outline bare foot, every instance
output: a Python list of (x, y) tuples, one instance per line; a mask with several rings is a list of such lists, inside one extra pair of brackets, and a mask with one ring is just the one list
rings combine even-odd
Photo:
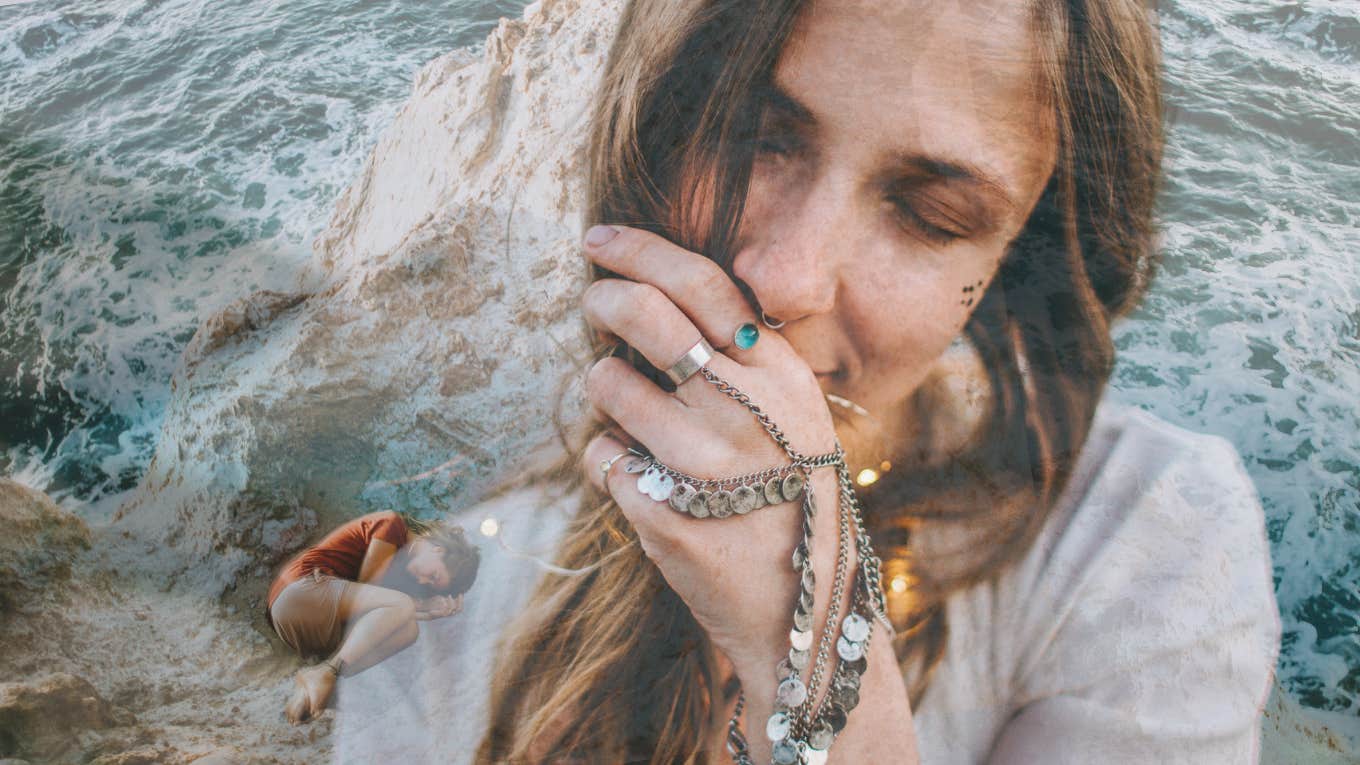
[(293, 694), (285, 708), (285, 717), (293, 725), (308, 721), (324, 709), (334, 688), (336, 677), (328, 668), (322, 665), (301, 669), (295, 676), (295, 688)]

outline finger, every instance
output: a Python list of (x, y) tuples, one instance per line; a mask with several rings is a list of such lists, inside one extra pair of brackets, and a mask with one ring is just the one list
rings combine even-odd
[(595, 330), (616, 335), (639, 352), (654, 366), (664, 371), (673, 365), (703, 337), (697, 327), (671, 300), (667, 295), (653, 285), (621, 279), (600, 279), (589, 284), (583, 295), (582, 306), (587, 323)]
[(624, 360), (610, 357), (597, 361), (589, 370), (585, 383), (586, 394), (591, 404), (614, 422), (630, 437), (642, 443), (660, 443), (678, 438), (692, 441), (700, 438), (682, 401), (664, 392)]
[[(627, 448), (621, 442), (609, 435), (603, 434), (590, 441), (583, 453), (582, 460), (587, 479), (600, 491), (609, 493), (608, 477), (616, 472), (623, 473), (623, 465), (630, 459), (627, 453)], [(607, 462), (608, 471), (604, 471)], [(612, 459), (621, 455), (620, 459)]]
[[(750, 323), (742, 340), (752, 339), (759, 334), (754, 310), (731, 276), (708, 257), (687, 250), (651, 232), (619, 226), (594, 227), (587, 235), (585, 247), (587, 257), (604, 268), (634, 281), (653, 285), (669, 298), (693, 323), (715, 348), (721, 349), (738, 361), (753, 362), (758, 357), (756, 347), (745, 349), (735, 342), (738, 328)], [(618, 233), (600, 245), (591, 244), (598, 229), (614, 229)]]

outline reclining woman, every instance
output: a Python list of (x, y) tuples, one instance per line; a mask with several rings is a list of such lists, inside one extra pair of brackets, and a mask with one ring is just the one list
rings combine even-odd
[(328, 656), (323, 663), (301, 669), (295, 676), (295, 691), (285, 707), (285, 717), (293, 724), (305, 722), (325, 708), (338, 678), (363, 671), (413, 644), (420, 632), (416, 622), (452, 616), (462, 610), (463, 594), (473, 586), (481, 556), (460, 527), (420, 521), (388, 510), (367, 514), (343, 524), (287, 563), (272, 583), (267, 600), (266, 617), (280, 638), (302, 656)]
[[(633, 0), (626, 5), (595, 102), (584, 254), (594, 270), (581, 307), (601, 343), (586, 379), (592, 421), (559, 464), (535, 480), (580, 488), (582, 499), (555, 560), (571, 572), (546, 574), (510, 635), (489, 688), (491, 714), (476, 762), (821, 763), (936, 763), (1251, 762), (1280, 637), (1262, 509), (1234, 448), (1221, 438), (1188, 432), (1133, 408), (1101, 401), (1116, 358), (1110, 323), (1135, 306), (1155, 271), (1153, 219), (1163, 140), (1157, 29), (1144, 0), (811, 0)], [(891, 595), (877, 603), (879, 563), (856, 528), (859, 505)], [(801, 463), (792, 486), (752, 483)]]

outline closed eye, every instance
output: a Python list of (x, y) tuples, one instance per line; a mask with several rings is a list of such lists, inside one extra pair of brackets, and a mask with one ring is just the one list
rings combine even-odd
[(909, 203), (899, 198), (894, 198), (892, 202), (899, 218), (907, 229), (933, 243), (942, 246), (947, 245), (964, 237), (964, 234), (939, 226), (924, 217)]
[(789, 156), (796, 152), (798, 148), (797, 142), (788, 138), (780, 136), (758, 138), (756, 145), (756, 153), (777, 156)]

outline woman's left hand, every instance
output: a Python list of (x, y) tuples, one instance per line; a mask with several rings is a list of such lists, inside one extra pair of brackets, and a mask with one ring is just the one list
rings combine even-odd
[[(788, 650), (788, 633), (799, 587), (789, 558), (801, 535), (801, 499), (761, 508), (747, 515), (701, 520), (682, 514), (638, 491), (635, 476), (622, 469), (630, 458), (618, 459), (605, 476), (600, 464), (624, 451), (633, 438), (666, 466), (699, 478), (725, 478), (788, 464), (788, 458), (750, 411), (697, 373), (668, 394), (621, 358), (609, 357), (596, 362), (585, 383), (592, 406), (619, 426), (627, 436), (601, 435), (586, 448), (584, 468), (593, 484), (609, 492), (637, 531), (643, 549), (739, 674), (762, 673), (773, 679), (775, 663)], [(595, 263), (626, 278), (599, 279), (589, 285), (582, 300), (587, 321), (596, 331), (623, 339), (659, 369), (666, 370), (703, 336), (718, 350), (707, 365), (715, 374), (749, 396), (783, 432), (793, 449), (807, 457), (832, 452), (836, 445), (834, 425), (819, 383), (810, 367), (777, 332), (764, 332), (749, 350), (734, 345), (734, 332), (745, 323), (759, 324), (755, 313), (731, 278), (714, 262), (645, 231), (618, 226), (614, 237), (600, 242), (599, 226), (586, 235), (586, 253)], [(838, 487), (833, 469), (821, 468), (813, 472), (812, 487), (818, 510), (814, 530), (813, 560), (816, 571), (829, 574), (835, 567)], [(824, 614), (829, 588), (817, 588), (817, 611)]]
[(416, 617), (417, 621), (423, 621), (443, 618), (457, 614), (462, 610), (463, 596), (440, 595), (424, 599), (417, 602)]

